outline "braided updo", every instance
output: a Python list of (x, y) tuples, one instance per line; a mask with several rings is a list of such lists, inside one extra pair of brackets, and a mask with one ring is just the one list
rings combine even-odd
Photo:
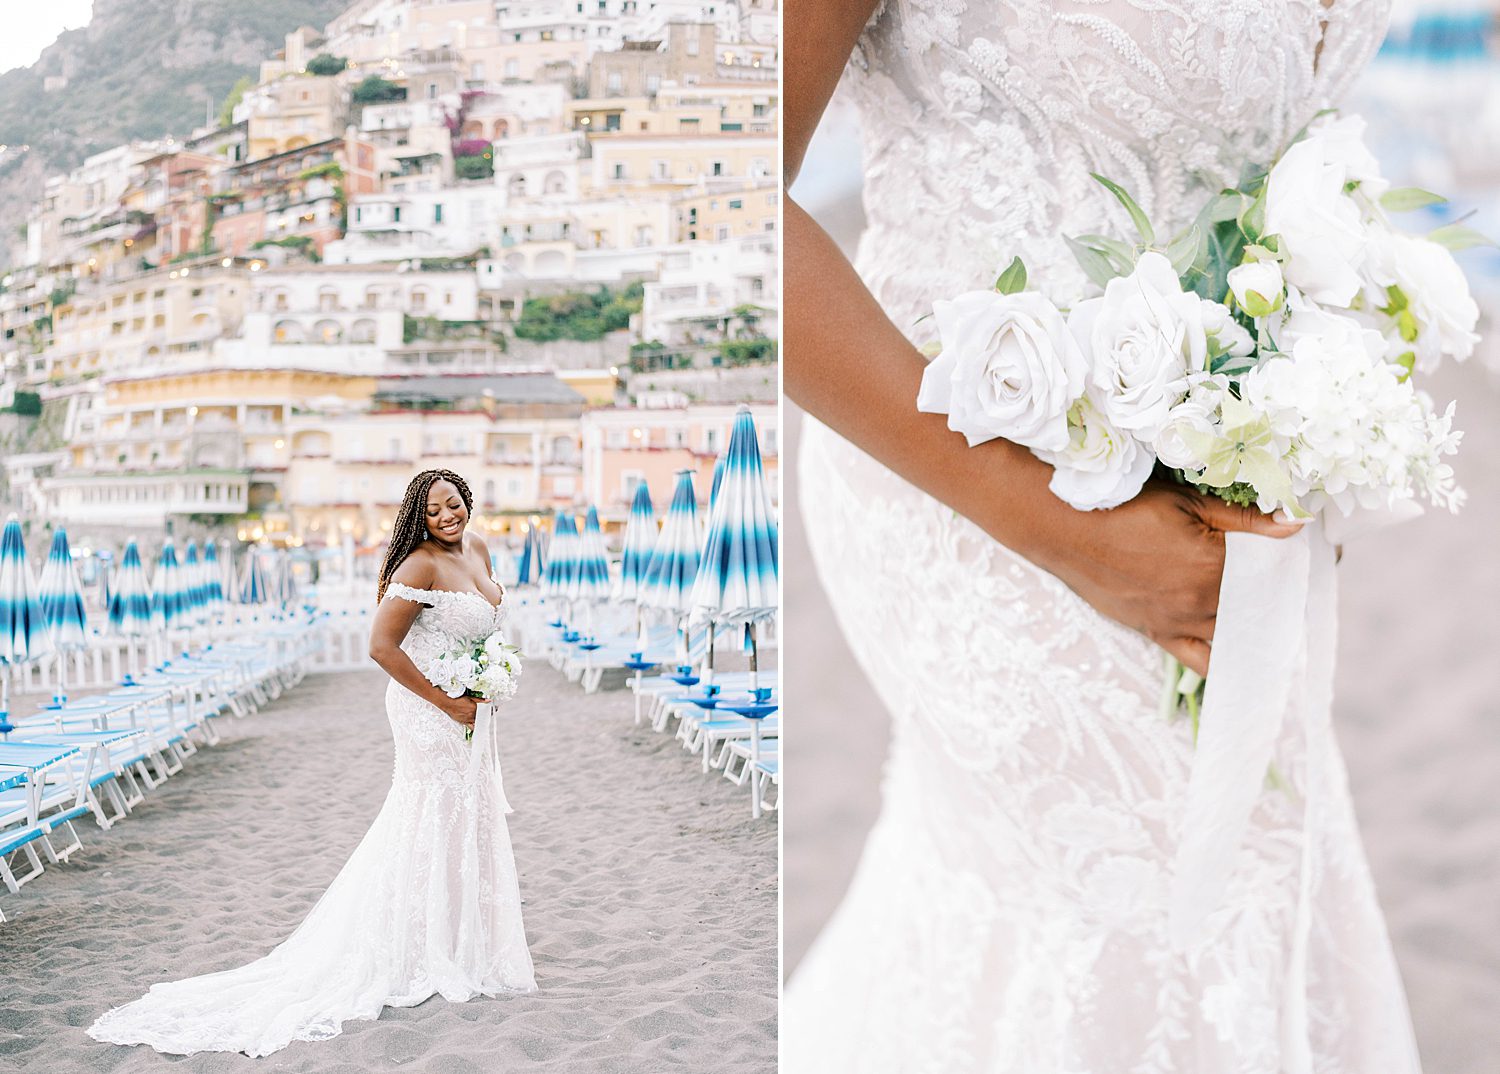
[(431, 486), (438, 481), (448, 481), (455, 486), (466, 509), (472, 517), (472, 494), (465, 480), (455, 472), (445, 469), (432, 469), (420, 472), (409, 483), (393, 524), (388, 546), (379, 572), (377, 588), (377, 605), (382, 598), (389, 582), (400, 565), (427, 536), (426, 515), (427, 499)]

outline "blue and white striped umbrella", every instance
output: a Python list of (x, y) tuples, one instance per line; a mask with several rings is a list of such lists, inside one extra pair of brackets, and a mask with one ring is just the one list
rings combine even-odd
[(112, 631), (125, 636), (142, 636), (152, 632), (151, 591), (139, 553), (136, 541), (132, 539), (128, 542), (115, 576), (108, 606), (108, 621)]
[(689, 600), (701, 557), (696, 496), (693, 487), (691, 470), (679, 471), (674, 494), (655, 544), (642, 586), (641, 603), (645, 606), (679, 614), (689, 610)]
[(242, 576), (239, 582), (237, 596), (239, 604), (262, 604), (271, 599), (270, 585), (263, 557), (255, 546), (246, 549)]
[(187, 620), (194, 623), (203, 623), (206, 618), (206, 604), (204, 580), (204, 573), (199, 559), (196, 541), (190, 539), (185, 543), (181, 568), (183, 577)]
[(11, 515), (0, 535), (0, 663), (22, 664), (51, 654), (56, 650), (38, 598), (38, 588), (27, 560), (21, 528), (16, 516)]
[(223, 558), (219, 557), (218, 542), (205, 542), (204, 558), (206, 603), (210, 613), (215, 615), (222, 614), (228, 596), (233, 590), (232, 585), (226, 586), (226, 577), (232, 579), (232, 558), (227, 549)]
[(539, 550), (537, 540), (537, 527), (533, 526), (527, 529), (524, 540), (522, 553), (519, 560), (517, 572), (517, 585), (529, 585), (538, 582), (541, 576)]
[(39, 590), (39, 599), (43, 614), (58, 649), (80, 649), (87, 645), (87, 620), (78, 573), (71, 552), (65, 529), (59, 528), (54, 532), (48, 556), (41, 575)]
[(547, 595), (567, 599), (570, 586), (577, 573), (576, 553), (578, 537), (573, 517), (567, 513), (559, 513), (555, 518), (553, 539), (550, 560), (547, 567), (545, 591)]
[(164, 542), (158, 556), (153, 582), (151, 608), (152, 620), (159, 628), (172, 629), (180, 628), (190, 623), (190, 611), (186, 591), (186, 581), (172, 538), (168, 537)]
[(778, 533), (762, 463), (754, 423), (748, 407), (742, 406), (736, 414), (720, 491), (711, 511), (704, 557), (690, 596), (694, 617), (725, 623), (751, 623), (774, 615), (778, 605)]
[(624, 601), (639, 601), (657, 532), (654, 510), (646, 482), (641, 481), (636, 488), (623, 539), (621, 573), (618, 598)]
[(596, 508), (589, 506), (584, 527), (578, 538), (576, 560), (576, 571), (570, 580), (567, 595), (570, 600), (599, 601), (607, 599), (609, 595), (608, 561)]

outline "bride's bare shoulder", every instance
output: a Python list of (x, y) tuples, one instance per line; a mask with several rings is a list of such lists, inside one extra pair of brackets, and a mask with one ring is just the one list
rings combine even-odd
[(416, 589), (432, 589), (436, 581), (436, 566), (430, 554), (420, 546), (410, 553), (399, 565), (391, 577), (391, 581)]

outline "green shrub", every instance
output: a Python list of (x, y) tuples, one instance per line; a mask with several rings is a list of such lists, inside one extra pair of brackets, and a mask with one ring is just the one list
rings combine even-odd
[(352, 92), (352, 101), (358, 104), (366, 104), (402, 100), (406, 99), (406, 89), (377, 75), (370, 75), (359, 82)]
[(306, 65), (305, 70), (312, 75), (322, 77), (334, 76), (345, 70), (348, 61), (344, 58), (324, 53), (314, 56)]
[(638, 282), (621, 292), (614, 292), (602, 287), (596, 292), (571, 292), (558, 295), (526, 300), (513, 332), (519, 338), (542, 342), (564, 339), (586, 341), (598, 340), (609, 332), (628, 328), (630, 317), (641, 310), (643, 288)]
[(39, 417), (42, 412), (42, 401), (40, 395), (34, 392), (18, 390), (15, 394), (13, 403), (8, 409), (19, 415), (31, 417)]

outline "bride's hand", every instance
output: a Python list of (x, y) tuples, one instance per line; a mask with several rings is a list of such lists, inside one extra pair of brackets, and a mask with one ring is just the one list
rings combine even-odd
[(442, 707), (448, 716), (456, 722), (466, 727), (473, 727), (476, 719), (478, 700), (466, 694), (456, 698), (451, 697), (447, 698)]
[(1194, 671), (1206, 676), (1225, 558), (1225, 531), (1244, 531), (1282, 539), (1299, 531), (1300, 524), (1279, 522), (1255, 508), (1240, 508), (1181, 485), (1151, 481), (1137, 497), (1111, 510), (1078, 513), (1044, 565), (1099, 612), (1146, 635)]

